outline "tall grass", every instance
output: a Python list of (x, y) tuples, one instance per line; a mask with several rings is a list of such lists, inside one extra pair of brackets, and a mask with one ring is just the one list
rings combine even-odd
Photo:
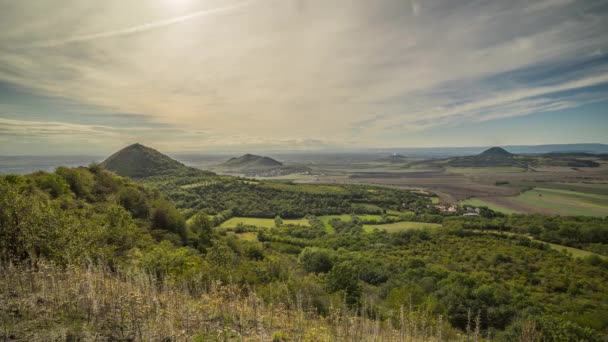
[(109, 340), (132, 341), (444, 341), (458, 340), (481, 341), (477, 328), (468, 335), (456, 336), (442, 317), (430, 317), (409, 307), (402, 307), (397, 321), (382, 319), (365, 305), (353, 312), (342, 305), (331, 306), (329, 314), (320, 316), (301, 293), (297, 293), (282, 302), (264, 303), (253, 288), (216, 282), (204, 285), (180, 284), (168, 281), (159, 281), (143, 272), (116, 272), (100, 266), (74, 267), (59, 267), (40, 262), (36, 267), (7, 265), (0, 267), (0, 340), (41, 341)]

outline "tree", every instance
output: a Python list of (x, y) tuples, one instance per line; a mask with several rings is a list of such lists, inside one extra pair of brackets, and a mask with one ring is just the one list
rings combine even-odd
[(56, 174), (50, 174), (43, 172), (38, 172), (32, 175), (37, 186), (48, 193), (54, 198), (70, 193), (70, 188), (68, 184), (65, 179)]
[(356, 306), (359, 304), (362, 291), (361, 285), (360, 285), (356, 267), (349, 262), (344, 262), (334, 265), (333, 269), (328, 273), (327, 280), (328, 291), (333, 292), (342, 291), (343, 293), (346, 304), (352, 307)]
[(128, 211), (130, 212), (133, 217), (138, 218), (148, 218), (150, 209), (148, 201), (147, 200), (143, 193), (134, 187), (127, 187), (119, 191), (118, 197), (118, 203)]
[(163, 229), (179, 235), (184, 243), (187, 239), (187, 236), (184, 217), (183, 217), (173, 204), (165, 200), (160, 200), (155, 202), (152, 217), (152, 229)]
[(283, 221), (281, 217), (277, 215), (274, 220), (275, 224), (276, 227), (279, 228), (283, 225)]
[(315, 247), (307, 247), (302, 250), (299, 256), (299, 260), (302, 264), (304, 268), (307, 272), (322, 273), (328, 272), (332, 269), (333, 265), (329, 251)]
[(56, 169), (56, 174), (64, 178), (70, 187), (71, 191), (79, 198), (89, 199), (95, 182), (94, 177), (88, 169), (83, 167), (79, 168), (72, 168), (60, 167)]
[(188, 227), (193, 236), (196, 241), (197, 246), (210, 246), (213, 233), (212, 223), (208, 215), (203, 212), (196, 214), (190, 222), (189, 227)]

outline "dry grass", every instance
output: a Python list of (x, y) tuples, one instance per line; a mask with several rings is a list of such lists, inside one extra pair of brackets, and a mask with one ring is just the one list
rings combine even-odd
[(402, 309), (399, 322), (369, 319), (338, 306), (331, 308), (329, 316), (321, 316), (304, 304), (308, 302), (301, 294), (295, 294), (286, 302), (275, 304), (265, 304), (252, 288), (216, 283), (212, 283), (203, 288), (192, 285), (156, 281), (144, 273), (113, 272), (100, 267), (69, 267), (64, 269), (41, 263), (35, 269), (10, 266), (0, 268), (0, 340), (37, 341), (105, 341), (109, 340), (132, 341), (432, 341), (451, 340), (456, 337), (441, 317), (436, 318), (421, 316)]

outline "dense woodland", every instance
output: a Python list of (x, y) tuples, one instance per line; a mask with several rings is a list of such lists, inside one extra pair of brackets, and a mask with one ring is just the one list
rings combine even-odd
[[(87, 339), (94, 336), (118, 340), (174, 339), (232, 340), (244, 337), (261, 340), (315, 340), (323, 335), (328, 340), (420, 340), (434, 338), (443, 340), (552, 341), (604, 341), (608, 335), (608, 261), (600, 257), (578, 258), (550, 249), (546, 242), (529, 240), (524, 233), (544, 241), (584, 248), (606, 255), (608, 222), (604, 219), (528, 215), (506, 216), (484, 209), (481, 217), (442, 216), (433, 208), (428, 197), (409, 192), (363, 186), (310, 186), (252, 181), (181, 169), (173, 175), (152, 176), (137, 183), (94, 166), (86, 168), (59, 168), (56, 172), (0, 177), (0, 257), (5, 278), (0, 281), (0, 337), (25, 341), (49, 335), (56, 339)], [(379, 230), (366, 232), (356, 214), (350, 221), (332, 220), (333, 232), (328, 232), (318, 216), (328, 214), (382, 213), (392, 211), (392, 217), (384, 216), (387, 221), (403, 219), (443, 223), (442, 228), (389, 233)], [(242, 225), (228, 229), (216, 227), (231, 216), (277, 217), (274, 229)], [(283, 224), (281, 218), (306, 217), (309, 226)], [(491, 230), (514, 234), (486, 234)]]
[(403, 191), (378, 187), (350, 185), (346, 186), (322, 185), (297, 185), (285, 183), (254, 181), (240, 178), (192, 172), (178, 176), (164, 175), (145, 178), (142, 182), (160, 190), (176, 203), (179, 209), (189, 209), (191, 213), (202, 211), (213, 216), (227, 210), (232, 210), (234, 216), (261, 217), (272, 218), (278, 215), (284, 218), (300, 218), (306, 215), (324, 215), (348, 213), (360, 213), (381, 214), (382, 210), (366, 208), (365, 204), (374, 204), (385, 209), (400, 210), (408, 210), (416, 212), (432, 212), (430, 198)]

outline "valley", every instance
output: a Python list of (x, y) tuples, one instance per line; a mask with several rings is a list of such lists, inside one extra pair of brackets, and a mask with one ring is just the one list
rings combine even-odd
[[(361, 154), (319, 155), (282, 155), (280, 160), (287, 160), (286, 165), (291, 164), (306, 168), (306, 172), (298, 172), (275, 175), (232, 172), (226, 173), (253, 177), (257, 179), (299, 184), (348, 184), (377, 185), (399, 189), (428, 191), (436, 194), (444, 205), (466, 204), (488, 206), (506, 213), (537, 213), (570, 215), (575, 212), (582, 215), (605, 216), (608, 211), (608, 205), (604, 196), (594, 200), (584, 200), (595, 195), (608, 196), (608, 162), (603, 154), (565, 153), (555, 154), (547, 153), (529, 156), (510, 155), (499, 151), (497, 156), (491, 155), (497, 151), (491, 149), (475, 157), (453, 157), (441, 159), (425, 159), (424, 155), (409, 157), (399, 154), (384, 156)], [(553, 190), (544, 199), (537, 189), (569, 190), (569, 195), (561, 194), (561, 200)], [(225, 172), (220, 169), (214, 169), (221, 174)], [(571, 166), (562, 166), (570, 162)], [(572, 195), (578, 199), (572, 201)]]

